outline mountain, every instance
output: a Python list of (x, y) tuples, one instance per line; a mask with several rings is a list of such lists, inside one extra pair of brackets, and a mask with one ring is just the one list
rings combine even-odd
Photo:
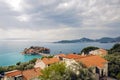
[(81, 38), (81, 39), (69, 40), (62, 40), (54, 43), (71, 43), (84, 42), (94, 42), (94, 40), (87, 38)]
[(120, 42), (120, 37), (116, 37), (118, 38), (115, 38), (116, 42)]
[(107, 37), (103, 37), (103, 38), (96, 40), (96, 42), (105, 43), (111, 43), (116, 42), (120, 42), (120, 37), (113, 38)]
[(104, 37), (100, 39), (95, 40), (97, 41), (95, 42), (106, 43), (116, 42), (115, 38)]
[(120, 37), (113, 38), (107, 37), (102, 37), (104, 38), (97, 39), (93, 40), (95, 39), (84, 38), (72, 40), (63, 40), (55, 42), (53, 43), (72, 43), (85, 42), (94, 42), (107, 43), (120, 42)]

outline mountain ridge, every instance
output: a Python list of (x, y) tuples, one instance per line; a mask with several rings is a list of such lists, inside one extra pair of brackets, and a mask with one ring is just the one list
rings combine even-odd
[(63, 40), (55, 42), (53, 43), (72, 43), (85, 42), (94, 42), (107, 43), (120, 42), (120, 36), (115, 38), (107, 37), (103, 37), (99, 39), (92, 39), (84, 37), (79, 39), (69, 40)]

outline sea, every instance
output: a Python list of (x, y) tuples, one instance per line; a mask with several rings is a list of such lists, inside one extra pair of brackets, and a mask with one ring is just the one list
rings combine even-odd
[(76, 43), (55, 43), (47, 42), (33, 41), (29, 41), (13, 40), (2, 40), (4, 41), (0, 41), (0, 66), (7, 66), (14, 65), (18, 62), (26, 62), (33, 59), (34, 58), (40, 58), (43, 56), (37, 55), (24, 55), (20, 53), (25, 49), (23, 48), (29, 48), (31, 46), (36, 46), (45, 47), (50, 49), (50, 54), (53, 55), (61, 53), (66, 53), (64, 54), (73, 53), (80, 53), (81, 50), (86, 47), (90, 46), (94, 46), (106, 49), (110, 49), (114, 44), (115, 43), (102, 43), (92, 42)]

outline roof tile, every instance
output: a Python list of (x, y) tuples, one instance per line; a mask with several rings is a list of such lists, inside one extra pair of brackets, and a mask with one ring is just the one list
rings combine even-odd
[(61, 61), (57, 58), (53, 57), (54, 58), (43, 58), (42, 60), (46, 65), (55, 63)]
[(103, 58), (99, 56), (95, 56), (93, 55), (91, 56), (87, 56), (83, 58), (79, 59), (76, 59), (76, 61), (80, 61), (88, 67), (95, 66), (99, 68), (100, 68), (104, 67), (104, 63), (106, 63), (108, 61)]

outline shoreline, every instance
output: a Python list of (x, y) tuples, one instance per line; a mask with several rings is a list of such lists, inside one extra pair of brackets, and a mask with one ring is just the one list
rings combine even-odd
[(38, 53), (38, 55), (45, 56), (50, 56), (50, 54), (42, 53)]

